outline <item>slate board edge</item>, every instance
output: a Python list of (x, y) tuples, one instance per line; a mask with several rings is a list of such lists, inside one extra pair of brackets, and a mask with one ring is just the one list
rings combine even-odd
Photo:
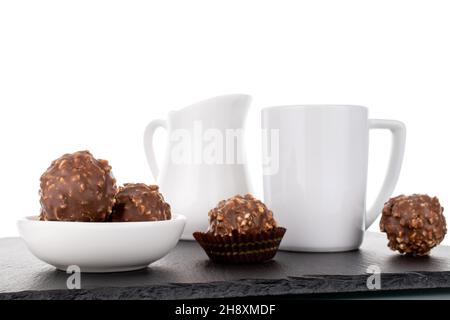
[(293, 295), (301, 297), (303, 295), (326, 294), (379, 292), (410, 290), (437, 289), (450, 288), (450, 272), (410, 272), (406, 273), (389, 273), (381, 274), (381, 290), (369, 290), (366, 285), (369, 275), (326, 275), (294, 277), (283, 279), (251, 279), (235, 281), (202, 283), (176, 283), (137, 287), (107, 287), (90, 289), (70, 290), (49, 290), (13, 292), (0, 293), (0, 300), (20, 299), (41, 300), (102, 300), (111, 299), (116, 300), (123, 299), (139, 300), (143, 299), (156, 300), (201, 299), (270, 296), (288, 296)]

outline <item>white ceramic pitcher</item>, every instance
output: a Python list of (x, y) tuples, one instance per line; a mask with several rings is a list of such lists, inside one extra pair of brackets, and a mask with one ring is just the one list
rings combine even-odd
[[(246, 158), (243, 138), (244, 124), (251, 99), (249, 95), (236, 94), (220, 96), (199, 102), (179, 110), (170, 112), (167, 120), (155, 120), (149, 123), (144, 134), (144, 147), (151, 170), (166, 200), (171, 206), (172, 212), (182, 214), (187, 217), (187, 223), (181, 239), (193, 239), (193, 231), (206, 231), (208, 224), (208, 212), (221, 200), (226, 199), (236, 194), (244, 194), (250, 192), (250, 182), (246, 168)], [(153, 136), (158, 127), (164, 127), (168, 132), (168, 138), (165, 156), (160, 168), (156, 162), (153, 144)]]

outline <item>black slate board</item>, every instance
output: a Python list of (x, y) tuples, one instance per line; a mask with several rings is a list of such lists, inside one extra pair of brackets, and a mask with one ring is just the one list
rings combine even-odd
[(38, 260), (27, 250), (23, 241), (18, 238), (10, 238), (0, 239), (0, 299), (192, 299), (261, 296), (305, 296), (316, 294), (362, 293), (372, 291), (367, 288), (367, 268), (373, 264), (381, 268), (381, 291), (404, 290), (417, 290), (443, 288), (450, 289), (450, 247), (440, 246), (434, 249), (431, 256), (417, 258), (398, 255), (387, 248), (385, 235), (368, 233), (360, 250), (342, 253), (297, 253), (280, 251), (274, 260), (260, 265), (218, 265), (210, 261), (196, 242), (181, 241), (173, 251), (163, 259), (140, 271), (108, 274), (83, 274), (81, 278), (82, 290), (66, 290), (66, 282), (68, 275)]

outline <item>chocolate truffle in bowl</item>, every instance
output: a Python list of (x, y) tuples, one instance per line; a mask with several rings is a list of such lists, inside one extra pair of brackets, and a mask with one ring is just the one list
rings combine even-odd
[(400, 253), (421, 256), (428, 255), (431, 249), (438, 245), (444, 238), (447, 230), (445, 218), (443, 214), (443, 209), (440, 204), (438, 198), (425, 195), (416, 194), (409, 196), (401, 195), (391, 199), (385, 204), (380, 222), (380, 230), (386, 233), (389, 241), (388, 245), (392, 250), (396, 250)]
[(115, 201), (114, 197), (117, 190), (116, 185), (116, 181), (112, 174), (111, 167), (106, 160), (95, 159), (89, 151), (80, 151), (70, 154), (66, 154), (52, 162), (51, 166), (44, 172), (40, 179), (40, 197), (41, 211), (40, 220), (47, 220), (70, 221), (93, 222), (101, 222), (106, 221), (110, 214)]
[(116, 200), (110, 220), (114, 222), (143, 221), (154, 221), (171, 220), (171, 210), (170, 205), (166, 203), (157, 185), (148, 185), (141, 183), (129, 183), (120, 188), (116, 196)]

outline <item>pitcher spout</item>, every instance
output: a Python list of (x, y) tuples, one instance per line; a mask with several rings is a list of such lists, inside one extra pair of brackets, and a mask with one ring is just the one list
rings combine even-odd
[(190, 105), (176, 111), (171, 111), (171, 116), (186, 120), (194, 120), (213, 121), (216, 125), (221, 123), (220, 127), (227, 125), (233, 127), (238, 126), (242, 126), (244, 122), (252, 99), (250, 95), (244, 94), (230, 94), (228, 95), (223, 95), (210, 98)]

